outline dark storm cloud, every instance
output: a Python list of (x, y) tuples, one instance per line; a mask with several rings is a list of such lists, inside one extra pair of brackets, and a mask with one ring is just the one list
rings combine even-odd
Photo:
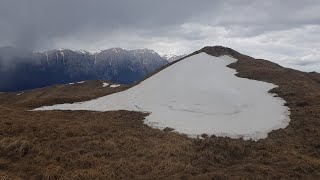
[[(105, 1), (101, 0), (3, 0), (0, 4), (0, 20), (1, 25), (0, 36), (3, 42), (8, 42), (18, 46), (50, 46), (52, 42), (55, 38), (67, 37), (75, 32), (90, 31), (94, 33), (97, 31), (102, 31), (106, 33), (122, 29), (127, 29), (130, 31), (147, 29), (154, 35), (166, 33), (170, 34), (170, 30), (175, 30), (176, 26), (186, 23), (190, 23), (194, 22), (207, 24), (224, 26), (230, 29), (240, 27), (252, 26), (256, 28), (248, 28), (242, 32), (238, 32), (238, 35), (243, 36), (252, 34), (256, 35), (262, 32), (282, 28), (304, 24), (310, 24), (319, 23), (318, 8), (313, 8), (315, 1), (250, 1), (246, 0), (226, 1), (222, 1), (204, 0), (200, 1), (186, 0), (164, 0), (160, 1), (156, 0), (109, 0)], [(184, 33), (185, 38), (197, 38), (196, 33)], [(162, 32), (157, 32), (157, 28), (162, 29)]]
[(173, 2), (169, 1), (165, 2), (161, 1), (139, 0), (128, 0), (106, 1), (100, 0), (48, 0), (5, 0), (0, 2), (0, 36), (3, 41), (12, 43), (19, 46), (28, 44), (42, 46), (50, 46), (50, 42), (56, 38), (67, 36), (76, 32), (88, 31), (103, 31), (106, 33), (121, 29), (135, 30), (136, 29), (153, 29), (174, 26), (185, 21), (193, 15), (193, 12), (210, 9), (205, 4), (210, 1), (197, 4), (190, 0), (180, 0)]
[(150, 48), (161, 52), (188, 53), (206, 45), (214, 45), (218, 44), (228, 46), (252, 55), (270, 59), (285, 65), (296, 64), (311, 64), (303, 62), (316, 62), (320, 55), (319, 42), (320, 20), (320, 0), (263, 0), (259, 1), (255, 0), (144, 0), (1, 0), (0, 5), (0, 46), (15, 46), (38, 50), (56, 48), (87, 49), (92, 50), (103, 49), (118, 46), (126, 48)]

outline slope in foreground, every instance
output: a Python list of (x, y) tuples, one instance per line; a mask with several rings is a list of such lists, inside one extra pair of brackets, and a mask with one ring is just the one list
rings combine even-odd
[(38, 108), (37, 110), (87, 110), (98, 111), (121, 110), (129, 110), (151, 112), (146, 118), (146, 123), (154, 127), (160, 128), (169, 127), (173, 128), (178, 132), (193, 136), (204, 134), (230, 137), (235, 138), (241, 137), (255, 140), (267, 137), (267, 133), (273, 130), (286, 127), (289, 122), (289, 109), (284, 106), (285, 101), (275, 97), (267, 92), (276, 86), (272, 84), (258, 81), (235, 77), (236, 71), (225, 66), (237, 60), (228, 56), (215, 57), (202, 53), (192, 56), (172, 65), (137, 85), (125, 91), (103, 97), (93, 100), (85, 102), (70, 104), (63, 104)]

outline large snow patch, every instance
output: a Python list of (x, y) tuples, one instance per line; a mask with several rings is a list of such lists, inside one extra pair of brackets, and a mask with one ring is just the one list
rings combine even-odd
[(35, 110), (90, 110), (95, 111), (128, 110), (151, 112), (146, 118), (145, 122), (153, 127), (160, 128), (169, 127), (173, 128), (178, 132), (186, 134), (193, 137), (203, 134), (222, 136), (237, 138), (251, 139), (255, 140), (267, 137), (267, 133), (273, 130), (286, 127), (289, 122), (289, 109), (284, 106), (285, 101), (268, 93), (269, 90), (277, 86), (269, 83), (235, 77), (236, 71), (225, 66), (237, 60), (228, 56), (216, 57), (201, 53), (185, 59), (172, 65), (137, 85), (125, 91), (106, 96), (96, 99), (79, 103), (57, 105), (38, 108)]

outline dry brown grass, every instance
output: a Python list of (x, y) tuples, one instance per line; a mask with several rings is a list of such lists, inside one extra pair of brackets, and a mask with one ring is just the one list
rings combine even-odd
[(123, 89), (101, 89), (101, 82), (90, 82), (74, 87), (57, 86), (28, 92), (18, 97), (14, 94), (0, 94), (0, 179), (137, 179), (302, 179), (320, 179), (320, 85), (317, 79), (319, 75), (305, 73), (283, 68), (267, 61), (259, 60), (254, 60), (230, 50), (218, 47), (201, 50), (213, 55), (230, 54), (238, 58), (238, 62), (229, 66), (240, 71), (239, 76), (261, 80), (278, 84), (279, 88), (271, 90), (286, 100), (291, 110), (291, 122), (287, 128), (270, 132), (268, 138), (255, 142), (229, 138), (207, 137), (203, 139), (192, 139), (180, 134), (153, 129), (142, 123), (146, 114), (136, 112), (124, 111), (102, 112), (74, 111), (56, 111), (38, 112), (26, 111), (32, 107), (60, 102), (73, 102), (101, 96)]

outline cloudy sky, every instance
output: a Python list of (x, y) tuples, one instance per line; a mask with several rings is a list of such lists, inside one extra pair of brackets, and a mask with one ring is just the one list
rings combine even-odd
[(166, 53), (183, 54), (190, 53), (208, 45), (221, 45), (230, 47), (243, 53), (258, 58), (265, 58), (286, 66), (308, 71), (320, 71), (320, 0), (315, 0), (0, 0), (0, 46), (15, 46), (37, 50), (60, 48), (81, 49), (94, 51), (114, 47), (120, 47), (129, 49), (146, 48), (152, 49), (162, 54)]

